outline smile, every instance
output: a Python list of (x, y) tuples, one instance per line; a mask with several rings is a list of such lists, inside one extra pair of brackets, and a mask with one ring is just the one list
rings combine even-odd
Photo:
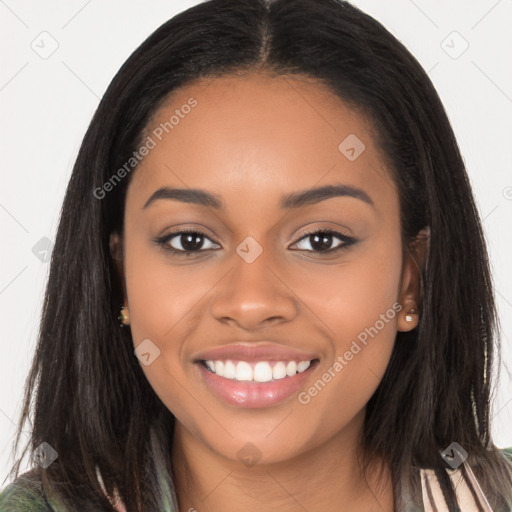
[(299, 361), (279, 361), (275, 362), (263, 361), (209, 360), (203, 360), (196, 363), (202, 382), (210, 393), (225, 404), (236, 407), (249, 408), (264, 408), (277, 405), (306, 387), (319, 363), (318, 359)]

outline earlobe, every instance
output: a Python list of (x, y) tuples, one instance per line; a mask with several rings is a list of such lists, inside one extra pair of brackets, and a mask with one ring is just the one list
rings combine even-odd
[(407, 322), (411, 322), (415, 319), (414, 318), (412, 315), (416, 314), (417, 312), (415, 308), (413, 308), (409, 310), (405, 317), (405, 319)]
[(398, 316), (398, 330), (403, 332), (411, 330), (416, 327), (419, 316), (418, 313), (421, 291), (420, 280), (420, 270), (417, 265), (412, 256), (408, 256), (407, 260), (405, 264), (402, 276), (402, 286), (400, 298), (400, 302), (402, 309)]
[(419, 319), (419, 314), (416, 307), (404, 307), (400, 314), (398, 318), (397, 326), (397, 330), (401, 332), (405, 332), (409, 331), (413, 329), (418, 325)]

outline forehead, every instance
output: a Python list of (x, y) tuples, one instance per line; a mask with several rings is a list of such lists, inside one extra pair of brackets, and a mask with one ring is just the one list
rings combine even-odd
[(172, 92), (148, 122), (143, 139), (151, 138), (154, 145), (138, 166), (129, 188), (136, 189), (128, 194), (146, 196), (160, 186), (172, 185), (184, 188), (203, 188), (221, 194), (229, 202), (230, 193), (245, 194), (249, 200), (268, 201), (286, 191), (293, 191), (325, 184), (340, 183), (364, 188), (371, 196), (378, 195), (385, 201), (393, 200), (396, 190), (374, 140), (373, 127), (366, 117), (355, 111), (316, 80), (304, 77), (290, 76), (271, 77), (263, 74), (227, 75), (212, 79), (205, 78)]

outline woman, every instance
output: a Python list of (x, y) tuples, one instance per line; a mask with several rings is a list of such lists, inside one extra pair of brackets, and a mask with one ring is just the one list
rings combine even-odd
[(85, 136), (67, 190), (51, 264), (38, 346), (29, 378), (20, 426), (28, 420), (32, 396), (35, 404), (31, 449), (37, 464), (20, 477), (4, 491), (0, 510), (111, 510), (142, 511), (319, 510), (382, 511), (437, 510), (512, 510), (511, 461), (493, 445), (490, 435), (489, 398), (497, 332), (496, 314), (482, 227), (455, 137), (434, 87), (417, 61), (383, 26), (348, 3), (338, 0), (211, 0), (179, 14), (159, 28), (130, 57), (109, 86)]

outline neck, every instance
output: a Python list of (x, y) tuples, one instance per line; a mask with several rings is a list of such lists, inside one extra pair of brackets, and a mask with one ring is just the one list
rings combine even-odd
[(225, 457), (209, 448), (177, 422), (173, 439), (173, 471), (180, 512), (195, 510), (202, 512), (233, 512), (237, 511), (258, 512), (262, 510), (278, 510), (282, 512), (313, 511), (360, 512), (393, 512), (393, 493), (390, 467), (383, 461), (375, 459), (365, 475), (360, 465), (358, 455), (364, 412), (352, 424), (325, 442), (288, 460), (266, 464), (246, 465), (240, 461)]

